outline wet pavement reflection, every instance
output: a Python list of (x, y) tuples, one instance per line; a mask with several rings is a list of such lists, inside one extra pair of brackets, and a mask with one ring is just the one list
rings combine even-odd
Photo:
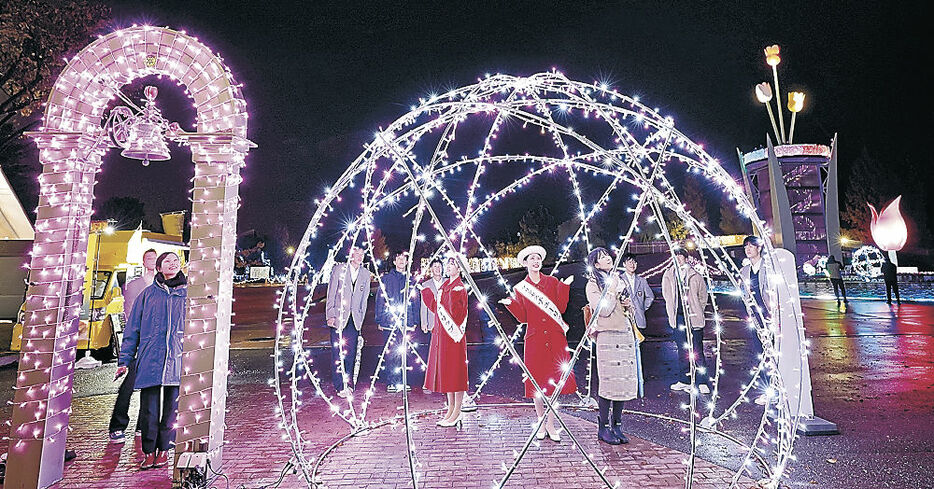
[[(934, 348), (934, 304), (908, 302), (891, 306), (881, 301), (850, 300), (849, 304), (839, 305), (832, 299), (802, 299), (807, 335), (811, 342), (810, 366), (816, 414), (838, 424), (841, 435), (799, 438), (795, 448), (796, 458), (785, 487), (854, 488), (934, 488)], [(272, 371), (270, 353), (274, 331), (274, 287), (236, 288), (236, 324), (232, 332), (231, 383), (265, 385)], [(677, 380), (675, 351), (664, 316), (664, 304), (659, 295), (648, 315), (647, 339), (642, 348), (646, 385), (644, 398), (626, 403), (629, 409), (686, 418), (681, 406), (686, 394), (671, 391), (668, 386)], [(746, 323), (737, 298), (718, 294), (717, 301), (725, 321), (720, 350), (723, 366), (721, 388), (731, 400), (749, 377), (755, 340)], [(471, 392), (497, 358), (501, 349), (493, 342), (495, 334), (473, 303), (468, 331)], [(645, 440), (681, 451), (690, 449), (687, 436), (679, 425), (632, 414), (626, 418), (627, 430)], [(521, 371), (507, 356), (484, 388), (482, 393), (521, 401)], [(75, 381), (75, 398), (114, 393), (113, 365), (90, 371), (77, 371)], [(698, 456), (735, 470), (737, 447), (711, 435), (701, 435)], [(327, 364), (329, 358), (323, 314), (310, 317), (305, 340), (319, 366)], [(763, 411), (751, 402), (740, 407), (738, 419), (725, 425), (725, 432), (746, 439)], [(372, 374), (382, 347), (382, 338), (371, 321), (363, 332), (366, 344), (361, 372)], [(578, 279), (565, 317), (571, 326), (572, 349), (582, 332), (580, 313), (584, 282)], [(0, 369), (0, 398), (10, 401), (16, 366)], [(589, 356), (585, 353), (574, 368), (579, 384), (584, 391)], [(499, 308), (494, 312), (508, 335), (516, 329), (509, 314)], [(428, 334), (415, 333), (420, 358), (427, 358)], [(707, 331), (707, 358), (714, 358), (715, 336)], [(409, 383), (420, 387), (423, 377), (416, 366)], [(572, 414), (593, 421), (593, 412), (568, 410)], [(574, 396), (562, 398), (564, 404), (578, 403)]]

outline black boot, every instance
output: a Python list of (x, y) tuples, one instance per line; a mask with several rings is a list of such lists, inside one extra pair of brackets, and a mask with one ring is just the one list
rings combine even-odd
[(619, 439), (621, 444), (628, 444), (630, 439), (622, 432), (621, 421), (623, 405), (623, 401), (613, 401), (612, 412), (613, 410), (612, 425), (611, 432)]
[(622, 442), (613, 432), (606, 423), (606, 420), (600, 420), (600, 426), (598, 432), (598, 439), (603, 442), (612, 445), (618, 445), (622, 443)]
[(598, 419), (599, 424), (598, 437), (599, 440), (611, 445), (618, 445), (621, 443), (618, 437), (613, 433), (608, 425), (611, 401), (602, 397), (598, 397), (599, 414)]

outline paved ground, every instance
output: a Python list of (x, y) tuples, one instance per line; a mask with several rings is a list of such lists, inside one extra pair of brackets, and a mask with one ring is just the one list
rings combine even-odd
[[(485, 407), (468, 416), (461, 430), (435, 427), (438, 415), (431, 411), (417, 420), (413, 439), (423, 488), (490, 487), (503, 476), (502, 463), (511, 463), (515, 450), (520, 450), (530, 434), (534, 416), (531, 406)], [(67, 465), (64, 480), (54, 486), (61, 489), (130, 487), (171, 488), (169, 468), (140, 471), (134, 467), (142, 455), (138, 439), (119, 446), (105, 442), (107, 417), (99, 414), (111, 408), (115, 395), (97, 395), (76, 399), (69, 445), (81, 455)], [(257, 391), (253, 386), (241, 385), (230, 388), (226, 457), (221, 471), (229, 477), (231, 487), (258, 488), (277, 483), (279, 471), (292, 456), (288, 443), (282, 440), (271, 408), (276, 400), (270, 391)], [(411, 488), (404, 433), (396, 422), (378, 427), (343, 442), (323, 462), (318, 480), (326, 488)], [(568, 415), (568, 426), (612, 484), (617, 481), (649, 487), (683, 487), (685, 454), (634, 436), (630, 445), (613, 447), (595, 441), (593, 423)], [(560, 444), (547, 440), (535, 442), (506, 487), (568, 487), (595, 488), (606, 487), (566, 435)], [(319, 403), (302, 412), (311, 436), (307, 453), (317, 454), (349, 433), (348, 426)], [(700, 459), (696, 467), (694, 488), (705, 489), (728, 486), (732, 472)], [(372, 419), (389, 418), (397, 411), (398, 398), (381, 392), (370, 409)], [(427, 411), (440, 405), (440, 395), (412, 394), (412, 409)], [(299, 475), (287, 475), (279, 487), (289, 488), (308, 487)], [(498, 404), (507, 400), (487, 395), (482, 401)], [(755, 487), (745, 478), (739, 488)], [(132, 413), (138, 408), (134, 398)]]
[[(934, 307), (912, 303), (893, 309), (877, 301), (853, 301), (846, 311), (827, 300), (804, 301), (807, 330), (813, 346), (811, 361), (816, 413), (839, 424), (841, 436), (799, 439), (795, 450), (798, 460), (785, 483), (786, 487), (853, 488), (934, 488), (934, 422)], [(230, 487), (258, 488), (275, 483), (291, 454), (273, 416), (275, 397), (266, 384), (271, 371), (269, 355), (273, 289), (237, 289), (237, 323), (233, 335), (232, 367), (224, 473), (230, 478)], [(413, 438), (424, 487), (491, 487), (528, 436), (533, 416), (529, 407), (483, 409), (467, 421), (463, 432), (435, 427), (432, 415), (417, 423)], [(74, 410), (69, 446), (79, 451), (79, 458), (66, 466), (66, 479), (56, 487), (170, 487), (168, 469), (140, 472), (133, 468), (139, 456), (138, 441), (122, 447), (106, 444), (106, 423), (114, 397), (113, 365), (76, 374)], [(634, 442), (622, 448), (596, 444), (592, 413), (567, 410), (565, 421), (613, 483), (618, 478), (624, 487), (683, 487), (684, 459), (689, 447), (685, 433), (675, 424), (630, 414), (625, 420)], [(332, 487), (409, 487), (403, 431), (387, 426), (341, 444), (323, 463), (320, 482)], [(547, 440), (531, 449), (508, 487), (601, 487), (593, 472), (566, 439), (558, 446)], [(674, 355), (664, 329), (652, 326), (643, 351), (647, 374), (646, 398), (626, 404), (628, 409), (679, 416), (682, 398), (666, 389), (672, 378)], [(700, 459), (694, 487), (728, 487), (727, 479), (735, 469), (736, 447), (709, 436), (701, 439)], [(308, 402), (301, 412), (302, 426), (306, 431), (305, 453), (314, 456), (349, 432), (346, 423), (330, 415), (324, 403)], [(748, 336), (735, 318), (728, 320), (722, 351), (728, 373), (723, 388), (735, 390), (747, 365)], [(518, 369), (506, 365), (484, 391), (483, 403), (518, 402)], [(496, 346), (475, 344), (470, 351), (472, 378), (476, 379), (498, 352)], [(395, 415), (397, 401), (380, 389), (368, 420)], [(747, 433), (755, 413), (751, 406), (723, 430), (739, 437)], [(413, 410), (429, 409), (440, 405), (440, 396), (423, 394), (417, 389), (411, 396)], [(0, 400), (10, 399), (15, 368), (0, 368)], [(300, 476), (287, 474), (280, 487), (306, 487)], [(326, 331), (315, 329), (305, 339), (312, 346), (322, 340)], [(377, 348), (369, 347), (363, 369), (372, 368)], [(327, 362), (326, 350), (312, 347), (318, 364)], [(470, 338), (479, 344), (484, 334), (476, 324)], [(652, 322), (660, 324), (661, 304), (653, 308)], [(10, 407), (0, 408), (0, 421), (9, 419)], [(375, 344), (378, 334), (369, 330), (365, 336)], [(585, 375), (582, 365), (577, 372), (579, 380)], [(747, 478), (737, 487), (751, 487)], [(214, 486), (227, 487), (221, 478)]]

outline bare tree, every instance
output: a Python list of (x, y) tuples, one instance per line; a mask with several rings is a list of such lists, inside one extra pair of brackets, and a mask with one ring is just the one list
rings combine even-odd
[(8, 127), (0, 137), (0, 152), (4, 151), (7, 144), (18, 139), (23, 133), (39, 121), (33, 116), (45, 101), (56, 78), (66, 64), (66, 57), (75, 54), (91, 40), (92, 35), (104, 27), (110, 19), (110, 9), (100, 1), (87, 0), (63, 2), (44, 0), (17, 0), (3, 3), (0, 7), (0, 127)]

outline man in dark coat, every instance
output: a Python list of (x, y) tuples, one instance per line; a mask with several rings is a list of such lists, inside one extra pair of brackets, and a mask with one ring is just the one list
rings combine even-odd
[(847, 304), (847, 300), (845, 284), (842, 278), (842, 274), (841, 272), (843, 265), (834, 255), (830, 255), (827, 261), (826, 266), (827, 273), (834, 290), (835, 295), (837, 299), (838, 304), (840, 303), (841, 293), (842, 293), (843, 302)]
[(892, 292), (894, 292), (898, 306), (900, 303), (900, 298), (897, 279), (897, 266), (890, 261), (887, 256), (884, 264), (882, 266), (882, 271), (886, 288), (887, 303), (891, 305), (892, 303)]
[[(401, 369), (401, 359), (397, 346), (402, 345), (401, 338), (420, 323), (420, 297), (413, 278), (406, 273), (409, 257), (406, 251), (395, 253), (393, 260), (394, 268), (381, 277), (382, 284), (377, 295), (375, 314), (377, 323), (383, 334), (386, 350), (383, 367), (386, 371), (387, 391), (391, 393), (400, 391), (402, 382)], [(407, 292), (409, 297), (405, 297)]]

